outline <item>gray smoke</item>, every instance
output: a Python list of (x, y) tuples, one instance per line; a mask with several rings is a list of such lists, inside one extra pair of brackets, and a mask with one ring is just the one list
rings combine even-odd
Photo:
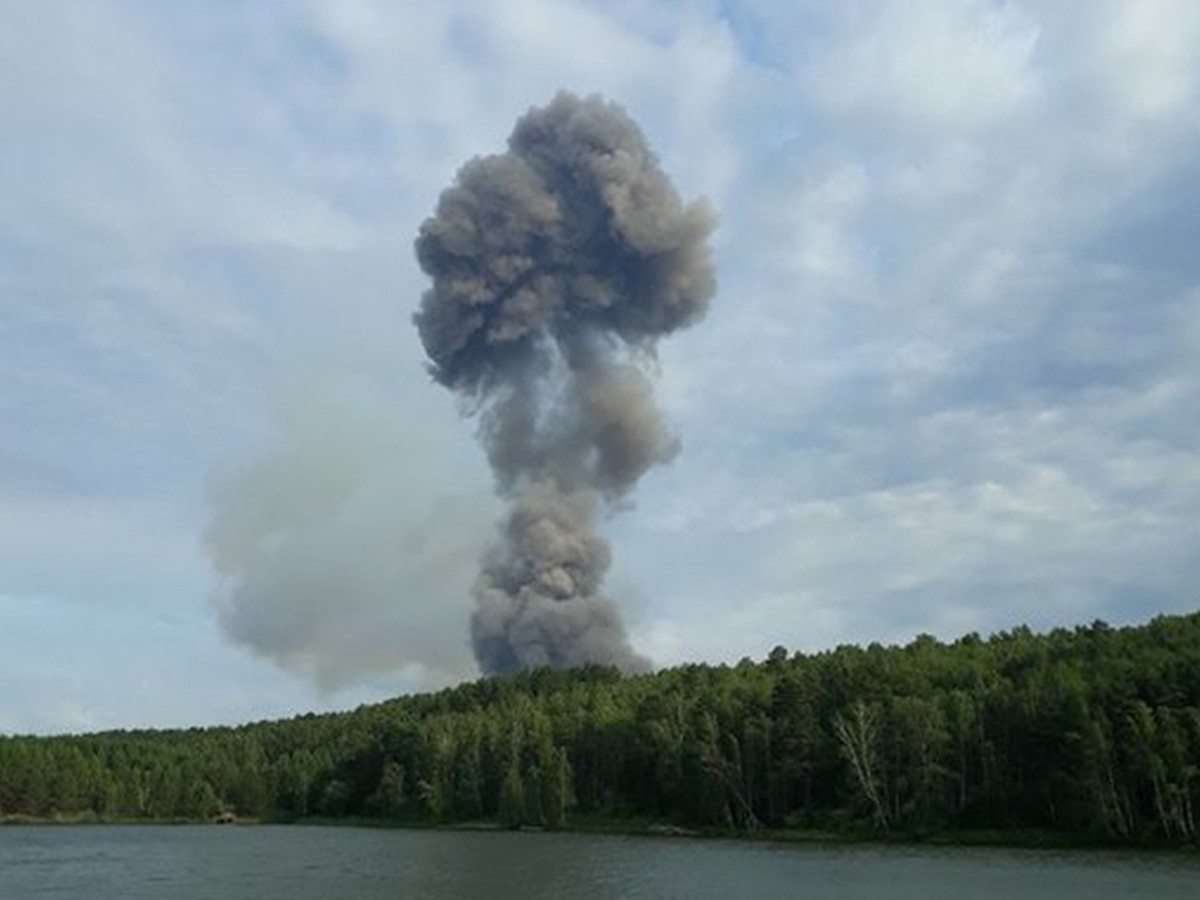
[(533, 109), (517, 122), (504, 154), (475, 158), (464, 165), (420, 230), (415, 247), (421, 267), (433, 280), (414, 318), (436, 381), (460, 395), (479, 416), (479, 433), (509, 511), (494, 547), (486, 556), (474, 590), (477, 607), (470, 626), (476, 658), (485, 674), (543, 665), (562, 668), (592, 662), (639, 670), (646, 665), (629, 646), (618, 610), (601, 592), (611, 556), (608, 542), (597, 532), (600, 516), (629, 493), (649, 467), (672, 459), (680, 445), (660, 417), (648, 375), (658, 338), (702, 319), (716, 286), (708, 239), (716, 221), (704, 202), (682, 203), (634, 121), (616, 104), (561, 92), (545, 107)]
[(393, 376), (402, 349), (389, 343), (377, 349), (355, 346), (356, 356), (336, 347), (329, 360), (287, 370), (271, 408), (270, 437), (255, 454), (228, 461), (215, 472), (210, 489), (211, 517), (204, 543), (219, 579), (214, 600), (221, 630), (235, 643), (292, 670), (308, 674), (326, 691), (399, 670), (408, 684), (430, 689), (463, 678), (473, 666), (460, 634), (469, 612), (473, 567), (490, 542), (496, 506), (486, 487), (468, 482), (470, 464), (445, 451), (461, 430), (451, 410), (440, 410), (430, 386), (408, 391)]

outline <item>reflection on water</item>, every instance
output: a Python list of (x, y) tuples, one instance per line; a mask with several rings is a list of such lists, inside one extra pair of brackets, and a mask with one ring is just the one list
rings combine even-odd
[(1200, 895), (1200, 857), (1081, 852), (1063, 853), (1006, 850), (843, 847), (554, 834), (530, 834), (289, 827), (117, 826), (45, 827), (0, 827), (0, 898), (213, 898), (225, 900), (312, 900), (342, 897), (370, 900), (395, 897), (588, 900), (655, 898), (791, 897), (836, 900), (969, 898), (973, 900), (1063, 898), (1195, 898)]

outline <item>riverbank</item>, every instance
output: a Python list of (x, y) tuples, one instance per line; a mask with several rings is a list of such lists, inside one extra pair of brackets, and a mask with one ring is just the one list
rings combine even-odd
[[(511, 829), (489, 820), (442, 823), (357, 816), (339, 817), (312, 816), (287, 820), (238, 817), (232, 824), (243, 827), (266, 824), (300, 827), (338, 827), (403, 830), (548, 832), (686, 839), (828, 845), (858, 845), (1080, 850), (1125, 850), (1200, 853), (1199, 842), (1120, 839), (1099, 835), (1073, 834), (1033, 829), (992, 829), (881, 833), (872, 829), (760, 828), (755, 830), (683, 826), (648, 817), (622, 817), (574, 816), (562, 828), (552, 829), (528, 825)], [(175, 818), (103, 817), (89, 811), (38, 817), (21, 814), (0, 815), (0, 826), (206, 825), (218, 823), (211, 819)]]
[(1200, 843), (1121, 839), (1099, 835), (1071, 834), (1035, 829), (989, 830), (984, 829), (881, 833), (872, 829), (761, 828), (753, 830), (726, 828), (682, 826), (649, 817), (612, 818), (608, 817), (574, 816), (562, 828), (550, 829), (534, 826), (507, 828), (493, 821), (482, 820), (451, 823), (436, 823), (365, 817), (308, 817), (285, 823), (299, 826), (462, 831), (505, 831), (534, 832), (553, 831), (565, 833), (709, 840), (831, 845), (854, 845), (1012, 848), (1017, 849), (1179, 851), (1191, 853), (1200, 852)]
[(201, 819), (185, 817), (165, 817), (161, 818), (117, 816), (100, 816), (91, 811), (72, 813), (60, 813), (44, 816), (34, 816), (23, 814), (0, 814), (0, 826), (76, 826), (145, 825), (165, 826), (170, 825), (193, 825), (226, 824), (248, 825), (265, 824), (266, 820), (254, 818), (236, 818), (231, 821), (218, 821), (214, 819)]

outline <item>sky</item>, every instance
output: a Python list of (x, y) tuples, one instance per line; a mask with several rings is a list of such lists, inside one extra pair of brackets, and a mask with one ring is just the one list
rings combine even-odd
[(718, 292), (706, 321), (660, 344), (657, 396), (684, 449), (670, 465), (654, 470), (605, 525), (616, 558), (608, 589), (624, 610), (633, 646), (657, 665), (762, 658), (777, 644), (802, 653), (850, 644), (1106, 621), (1118, 625), (1196, 609), (1200, 576), (1200, 294), (1200, 5), (1186, 0), (880, 2), (807, 0), (519, 0), (157, 3), (152, 0), (0, 0), (0, 579), (0, 734), (234, 723), (351, 706), (476, 677), (467, 641), (471, 579), (500, 511), (473, 424), (428, 375), (411, 317), (427, 284), (411, 250), (418, 229), (463, 161), (501, 150), (515, 119), (563, 89), (614, 99), (636, 119), (685, 200), (704, 195), (717, 211)]

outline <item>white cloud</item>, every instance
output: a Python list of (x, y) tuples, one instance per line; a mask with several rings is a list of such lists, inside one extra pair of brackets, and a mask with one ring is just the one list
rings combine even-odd
[(935, 4), (918, 2), (847, 5), (838, 32), (802, 64), (802, 78), (816, 103), (836, 115), (844, 113), (886, 121), (890, 128), (918, 141), (937, 142), (995, 127), (1035, 107), (1040, 89), (1038, 75), (1031, 64), (1038, 39), (1037, 22), (1016, 4), (999, 4), (982, 0), (965, 3)]
[(1195, 47), (1200, 34), (1200, 9), (1186, 0), (1154, 0), (1133, 4), (1107, 1), (1098, 5), (1098, 11), (1083, 21), (1082, 36), (1072, 60), (1081, 69), (1082, 81), (1100, 95), (1094, 101), (1109, 107), (1112, 117), (1126, 119), (1125, 127), (1138, 128), (1155, 121), (1188, 114), (1200, 78), (1195, 59)]

